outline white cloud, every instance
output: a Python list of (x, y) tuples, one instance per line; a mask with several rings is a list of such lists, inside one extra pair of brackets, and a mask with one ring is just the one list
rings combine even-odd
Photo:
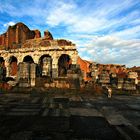
[[(109, 0), (103, 1), (104, 0), (92, 1), (84, 1), (82, 6), (76, 3), (76, 1), (70, 0), (71, 1), (57, 0), (48, 0), (46, 3), (46, 0), (34, 0), (34, 2), (29, 2), (31, 1), (25, 0), (21, 4), (17, 5), (16, 2), (12, 2), (9, 0), (7, 0), (7, 3), (2, 1), (2, 3), (0, 6), (0, 10), (1, 12), (5, 12), (12, 16), (21, 17), (27, 16), (31, 17), (32, 21), (33, 22), (37, 24), (46, 24), (46, 23), (51, 27), (55, 27), (60, 25), (64, 25), (69, 33), (96, 33), (100, 34), (102, 31), (103, 35), (105, 31), (109, 34), (115, 33), (117, 36), (124, 37), (124, 36), (123, 32), (119, 31), (119, 33), (116, 33), (116, 31), (118, 27), (124, 26), (125, 29), (130, 28), (129, 25), (134, 26), (135, 29), (135, 24), (139, 25), (140, 23), (139, 16), (140, 10), (136, 9), (133, 10), (129, 12), (125, 15), (117, 17), (117, 15), (128, 10), (130, 8), (137, 4), (139, 4), (139, 0), (124, 0), (126, 1), (118, 0), (112, 0), (114, 1)], [(131, 32), (131, 36), (133, 33), (133, 37), (136, 37), (140, 35), (139, 30), (139, 28), (137, 32)]]
[(15, 25), (15, 22), (11, 21), (9, 22), (4, 24), (3, 26), (6, 27)]
[(46, 20), (47, 24), (49, 24), (51, 26), (56, 26), (62, 23), (63, 25), (63, 23), (67, 23), (68, 21), (68, 24), (72, 24), (76, 21), (78, 20), (74, 18), (78, 18), (74, 16), (73, 17), (73, 12), (71, 11), (74, 11), (76, 7), (77, 6), (73, 3), (67, 3), (61, 2), (57, 2), (50, 11), (48, 15), (45, 17), (47, 17)]
[[(84, 48), (82, 49), (89, 53), (89, 58), (95, 61), (102, 63), (113, 63), (122, 64), (126, 64), (127, 66), (140, 65), (140, 45), (140, 40), (123, 40), (119, 38), (111, 36), (105, 36), (96, 38), (96, 40), (91, 41), (90, 44), (89, 44)], [(84, 54), (82, 51), (81, 55), (84, 56)]]
[[(100, 0), (96, 1), (90, 0), (84, 1), (80, 4), (75, 3), (78, 1), (71, 0), (67, 1), (63, 0), (48, 0), (46, 3), (46, 0), (34, 0), (34, 3), (27, 0), (18, 5), (13, 1), (7, 0), (8, 3), (1, 1), (0, 10), (1, 13), (6, 13), (13, 17), (20, 18), (28, 17), (28, 19), (31, 19), (31, 23), (39, 25), (45, 25), (49, 26), (52, 30), (56, 28), (61, 28), (65, 27), (65, 30), (62, 32), (65, 32), (66, 38), (72, 40), (78, 46), (79, 54), (85, 58), (89, 58), (102, 63), (118, 63), (132, 65), (140, 65), (140, 62), (137, 60), (140, 60), (140, 40), (138, 39), (140, 36), (140, 9), (134, 7), (139, 4), (139, 0)], [(4, 26), (10, 25), (12, 23), (6, 23)]]
[(129, 12), (124, 16), (120, 16), (118, 17), (117, 15), (126, 10), (126, 11), (130, 8), (139, 3), (138, 2), (138, 1), (129, 0), (121, 1), (122, 2), (115, 1), (111, 2), (111, 6), (108, 0), (106, 1), (108, 2), (99, 1), (98, 5), (94, 10), (94, 5), (92, 12), (87, 12), (87, 11), (91, 11), (91, 9), (87, 9), (85, 12), (85, 7), (80, 7), (79, 9), (76, 3), (64, 3), (64, 0), (60, 5), (56, 4), (51, 10), (47, 16), (46, 20), (49, 25), (54, 27), (57, 26), (61, 25), (61, 24), (66, 26), (68, 33), (74, 34), (74, 36), (78, 33), (83, 33), (86, 35), (85, 36), (90, 33), (95, 35), (106, 34), (113, 36), (121, 37), (123, 39), (128, 39), (139, 38), (140, 36), (140, 30), (139, 26), (140, 22), (139, 17), (140, 10), (136, 9)]
[(91, 33), (91, 35), (79, 34), (72, 35), (68, 36), (70, 37), (65, 37), (74, 42), (75, 42), (80, 56), (84, 59), (91, 60), (101, 63), (111, 63), (120, 64), (124, 64), (127, 66), (133, 66), (135, 65), (140, 66), (140, 44), (140, 39), (128, 39), (130, 40), (124, 39), (112, 35), (96, 36), (98, 35), (93, 36)]
[(98, 30), (101, 26), (105, 25), (106, 21), (106, 19), (100, 19), (96, 17), (93, 17), (93, 15), (87, 15), (81, 11), (77, 10), (78, 8), (76, 4), (74, 3), (66, 3), (62, 2), (57, 4), (56, 4), (49, 13), (46, 19), (46, 23), (50, 25), (51, 26), (60, 26), (58, 25), (62, 24), (66, 25), (69, 32), (92, 32)]
[(125, 29), (121, 31), (113, 32), (112, 35), (115, 36), (121, 37), (124, 38), (129, 38), (129, 39), (137, 37), (139, 35), (140, 37), (140, 25), (136, 26), (131, 28)]

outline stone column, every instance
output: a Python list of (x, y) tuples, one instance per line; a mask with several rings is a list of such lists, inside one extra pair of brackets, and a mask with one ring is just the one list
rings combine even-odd
[(57, 58), (53, 58), (52, 63), (52, 78), (57, 78), (58, 76), (58, 59)]
[(75, 51), (73, 55), (71, 55), (72, 63), (73, 64), (75, 64), (76, 66), (78, 57), (77, 51), (76, 53)]
[(32, 63), (31, 65), (30, 63), (30, 81), (31, 87), (34, 87), (35, 85), (36, 71), (36, 64)]
[(34, 63), (38, 64), (39, 62), (40, 55), (39, 57), (36, 53), (35, 55), (30, 56), (33, 58)]
[(5, 61), (6, 73), (6, 77), (9, 77), (10, 75), (10, 66), (8, 65), (10, 65), (8, 61), (10, 60), (6, 59)]

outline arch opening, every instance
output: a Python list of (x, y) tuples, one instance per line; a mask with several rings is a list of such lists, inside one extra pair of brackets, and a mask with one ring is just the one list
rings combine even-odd
[(4, 58), (2, 57), (0, 57), (0, 64), (4, 62)]
[(63, 54), (59, 57), (58, 62), (58, 76), (67, 76), (67, 71), (69, 70), (72, 63), (72, 61), (69, 55), (65, 54)]
[(50, 55), (42, 55), (39, 60), (39, 75), (42, 76), (47, 76), (51, 77), (52, 75), (52, 59)]
[(18, 62), (16, 57), (15, 56), (11, 56), (9, 59), (9, 75), (12, 76), (16, 76), (18, 69), (17, 62)]
[(23, 62), (30, 63), (34, 63), (34, 62), (33, 58), (29, 55), (28, 55), (24, 57)]

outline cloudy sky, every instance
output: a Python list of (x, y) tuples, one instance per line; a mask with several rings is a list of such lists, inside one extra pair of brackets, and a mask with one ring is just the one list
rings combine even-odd
[(6, 32), (8, 25), (13, 25), (18, 22), (23, 22), (31, 29), (39, 29), (43, 36), (43, 31), (47, 29), (53, 34), (54, 38), (64, 38), (73, 41), (77, 46), (78, 51), (80, 56), (85, 59), (90, 60), (101, 63), (107, 63), (124, 64), (129, 67), (135, 65), (140, 67), (140, 0), (0, 0), (0, 33)]

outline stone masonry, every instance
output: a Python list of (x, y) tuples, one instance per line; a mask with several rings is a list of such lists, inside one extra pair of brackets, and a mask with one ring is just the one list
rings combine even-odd
[[(51, 33), (47, 30), (44, 32), (44, 37), (41, 38), (40, 33), (40, 31), (36, 30), (32, 31), (25, 25), (22, 23), (17, 23), (17, 24), (8, 28), (7, 32), (1, 35), (0, 36), (0, 57), (2, 61), (1, 62), (0, 60), (1, 66), (4, 61), (3, 70), (5, 67), (6, 71), (6, 77), (12, 77), (16, 79), (18, 74), (18, 66), (19, 64), (24, 62), (29, 63), (34, 63), (38, 66), (42, 73), (42, 77), (44, 73), (45, 76), (45, 72), (44, 70), (48, 71), (49, 69), (49, 74), (50, 76), (51, 74), (52, 78), (57, 78), (60, 77), (59, 72), (63, 73), (63, 71), (67, 71), (69, 69), (70, 65), (77, 65), (78, 53), (74, 44), (70, 41), (62, 39), (53, 39), (53, 37)], [(45, 62), (45, 60), (50, 60), (49, 64), (50, 70), (48, 67), (48, 62)]]

